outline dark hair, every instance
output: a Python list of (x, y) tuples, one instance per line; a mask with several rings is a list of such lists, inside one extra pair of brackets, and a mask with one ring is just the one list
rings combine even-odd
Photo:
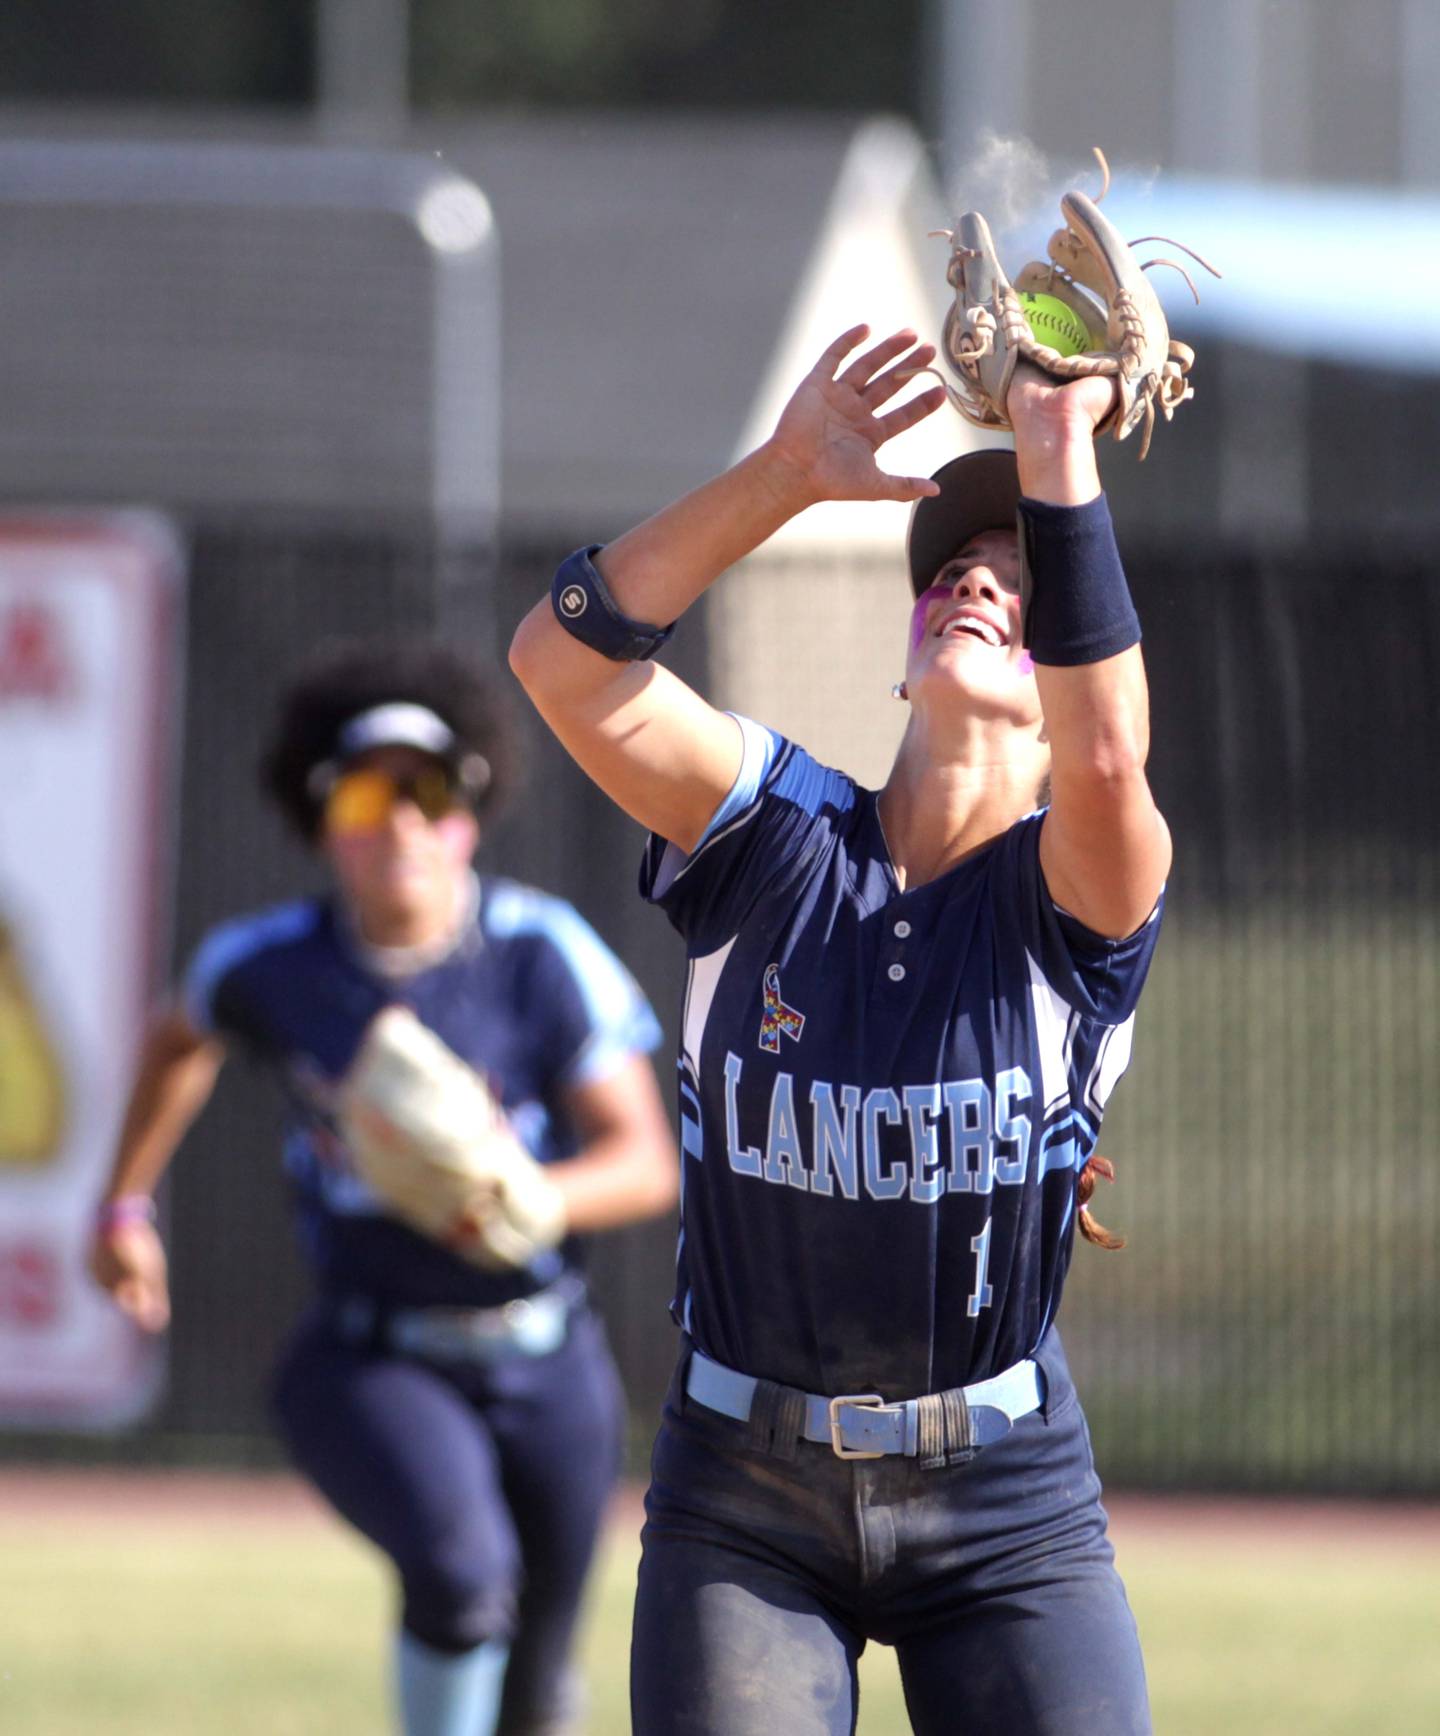
[(478, 753), (488, 765), (490, 777), (471, 804), (476, 815), (496, 809), (518, 777), (518, 745), (512, 709), (494, 666), (465, 657), (429, 638), (329, 641), (318, 650), (282, 695), (277, 718), (259, 767), (262, 787), (307, 842), (314, 842), (321, 822), (321, 805), (310, 779), (315, 768), (334, 756), (342, 727), (352, 718), (378, 705), (399, 702), (418, 704), (436, 713), (453, 731), (457, 741), (450, 757), (458, 761)]

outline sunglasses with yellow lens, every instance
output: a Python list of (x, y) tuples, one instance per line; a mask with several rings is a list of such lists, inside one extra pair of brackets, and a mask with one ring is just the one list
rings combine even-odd
[(379, 769), (361, 768), (340, 774), (329, 788), (324, 805), (324, 827), (333, 836), (357, 836), (382, 830), (400, 801), (410, 801), (428, 823), (435, 823), (466, 805), (453, 780), (444, 770), (437, 767), (404, 778)]

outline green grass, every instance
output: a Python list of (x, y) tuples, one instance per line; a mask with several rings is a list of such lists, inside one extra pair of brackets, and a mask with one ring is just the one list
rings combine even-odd
[(1121, 1542), (1121, 1561), (1144, 1642), (1157, 1732), (1162, 1736), (1213, 1736), (1222, 1730), (1252, 1736), (1418, 1736), (1440, 1730), (1440, 1647), (1436, 1643), (1435, 1613), (1440, 1601), (1440, 1551), (1401, 1553), (1392, 1546), (1334, 1542), (1318, 1527), (1313, 1545), (1269, 1546), (1262, 1525), (1249, 1541), (1236, 1534), (1177, 1547), (1156, 1538)]
[[(126, 1520), (121, 1514), (97, 1522), (63, 1517), (0, 1518), (0, 1731), (22, 1736), (387, 1736), (385, 1670), (390, 1596), (383, 1569), (366, 1546), (324, 1521)], [(1292, 1527), (1271, 1544), (1262, 1525), (1194, 1533), (1117, 1529), (1122, 1562), (1144, 1637), (1160, 1736), (1266, 1736), (1431, 1735), (1440, 1725), (1440, 1650), (1435, 1641), (1435, 1610), (1440, 1607), (1440, 1550), (1430, 1547), (1317, 1529), (1313, 1545), (1295, 1540)], [(591, 1736), (625, 1736), (625, 1650), (636, 1545), (617, 1535), (606, 1551), (594, 1584), (584, 1652), (594, 1710)], [(862, 1665), (861, 1736), (901, 1736), (907, 1729), (891, 1655), (872, 1647)]]
[(387, 1591), (371, 1554), (336, 1529), (305, 1526), (241, 1530), (207, 1519), (204, 1525), (157, 1523), (136, 1527), (108, 1519), (97, 1527), (29, 1522), (0, 1530), (0, 1727), (14, 1736), (192, 1736), (264, 1731), (276, 1736), (381, 1732), (382, 1657)]

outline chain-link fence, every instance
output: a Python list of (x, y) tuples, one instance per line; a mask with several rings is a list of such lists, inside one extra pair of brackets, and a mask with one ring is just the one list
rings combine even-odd
[(1106, 1125), (1101, 1147), (1117, 1161), (1122, 1184), (1095, 1207), (1131, 1240), (1123, 1255), (1076, 1254), (1066, 1336), (1110, 1476), (1151, 1485), (1429, 1491), (1440, 1488), (1440, 812), (1432, 750), (1440, 725), (1440, 570), (1378, 544), (1266, 557), (1130, 552), (1145, 630), (1155, 720), (1152, 777), (1176, 835), (1176, 859), (1165, 930), (1138, 1020), (1135, 1060)]

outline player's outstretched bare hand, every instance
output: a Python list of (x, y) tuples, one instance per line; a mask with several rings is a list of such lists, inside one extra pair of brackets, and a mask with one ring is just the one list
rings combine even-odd
[(843, 333), (828, 347), (789, 400), (768, 446), (771, 456), (788, 468), (811, 499), (911, 501), (939, 490), (928, 478), (891, 475), (878, 466), (878, 448), (932, 414), (946, 400), (943, 387), (934, 387), (886, 410), (915, 374), (934, 360), (934, 345), (917, 344), (914, 330), (899, 330), (845, 365), (845, 360), (869, 334), (869, 327), (861, 324)]

